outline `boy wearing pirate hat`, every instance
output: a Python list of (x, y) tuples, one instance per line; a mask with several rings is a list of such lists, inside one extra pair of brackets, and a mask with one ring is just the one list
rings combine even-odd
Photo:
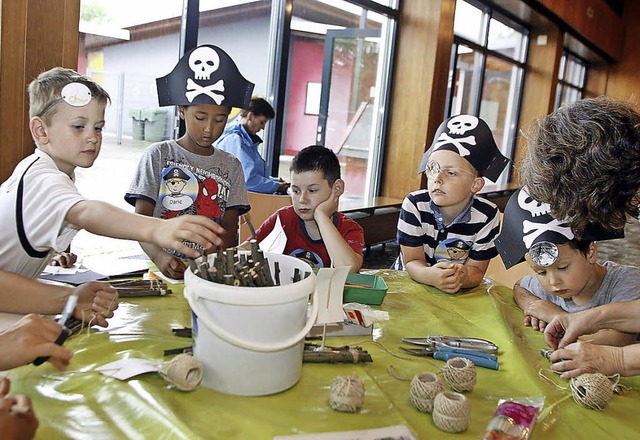
[(90, 168), (100, 152), (105, 108), (110, 99), (108, 93), (94, 81), (70, 69), (57, 67), (41, 74), (29, 84), (30, 112), (29, 128), (36, 147), (35, 152), (20, 162), (8, 180), (2, 184), (0, 195), (0, 211), (2, 227), (0, 231), (0, 269), (35, 279), (47, 264), (52, 253), (66, 251), (78, 230), (83, 229), (98, 235), (153, 243), (197, 257), (201, 253), (184, 245), (183, 238), (190, 237), (203, 247), (220, 244), (221, 227), (209, 219), (193, 216), (164, 221), (134, 214), (99, 201), (88, 200), (79, 193), (74, 183), (75, 167)]
[(448, 293), (456, 293), (462, 288), (475, 287), (482, 281), (490, 259), (498, 255), (493, 242), (499, 231), (499, 211), (494, 204), (475, 195), (485, 186), (483, 176), (495, 182), (509, 161), (500, 152), (487, 125), (482, 119), (468, 115), (458, 115), (445, 120), (437, 130), (432, 145), (423, 156), (418, 172), (425, 173), (428, 181), (427, 188), (413, 192), (404, 199), (398, 223), (397, 239), (401, 249), (400, 255), (394, 264), (393, 269), (406, 269), (413, 280), (434, 286)]
[[(523, 261), (527, 262), (535, 274), (523, 278), (514, 285), (514, 300), (525, 311), (524, 325), (542, 332), (553, 317), (559, 314), (578, 312), (612, 302), (625, 302), (640, 298), (637, 288), (640, 282), (640, 268), (620, 265), (608, 261), (603, 264), (597, 262), (598, 250), (596, 241), (622, 237), (622, 231), (609, 231), (590, 224), (580, 240), (575, 237), (568, 222), (558, 220), (551, 215), (549, 204), (540, 203), (529, 195), (527, 187), (523, 187), (511, 197), (505, 209), (502, 230), (496, 241), (496, 246), (507, 269)], [(625, 345), (635, 342), (636, 335), (605, 329), (589, 336), (590, 342), (609, 345)]]
[[(186, 133), (178, 139), (159, 142), (151, 145), (144, 152), (125, 199), (129, 203), (135, 206), (136, 213), (161, 218), (172, 218), (191, 213), (210, 218), (222, 226), (224, 230), (220, 235), (222, 242), (217, 247), (226, 248), (237, 244), (238, 217), (250, 209), (247, 197), (242, 166), (236, 157), (213, 146), (224, 130), (231, 107), (246, 108), (249, 104), (254, 85), (243, 77), (229, 55), (220, 48), (212, 45), (201, 45), (186, 53), (178, 62), (171, 73), (157, 80), (159, 106), (178, 105), (180, 118), (185, 121)], [(182, 279), (186, 267), (184, 261), (185, 255), (156, 245), (140, 242), (142, 247), (163, 274), (173, 278)], [(197, 244), (187, 243), (197, 248)]]

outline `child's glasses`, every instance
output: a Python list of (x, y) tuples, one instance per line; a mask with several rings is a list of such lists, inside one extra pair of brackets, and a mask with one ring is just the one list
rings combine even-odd
[(475, 173), (465, 169), (452, 167), (442, 168), (439, 163), (434, 160), (429, 160), (426, 166), (425, 171), (426, 176), (428, 180), (435, 181), (437, 177), (440, 172), (447, 178), (451, 178), (453, 179), (459, 177), (462, 172), (470, 174), (474, 177), (477, 177)]

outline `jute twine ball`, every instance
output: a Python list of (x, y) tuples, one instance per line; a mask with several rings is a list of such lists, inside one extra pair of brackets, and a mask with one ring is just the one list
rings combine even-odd
[(436, 374), (430, 373), (421, 373), (414, 376), (411, 382), (410, 389), (410, 401), (419, 411), (429, 413), (433, 412), (433, 406), (434, 398), (440, 393), (444, 391), (444, 383)]
[(570, 384), (574, 400), (579, 404), (588, 408), (603, 411), (607, 408), (609, 403), (613, 396), (613, 385), (607, 376), (601, 373), (587, 373), (571, 379)]
[(346, 412), (355, 412), (363, 405), (365, 392), (363, 383), (355, 373), (354, 376), (339, 376), (334, 379), (331, 385), (330, 389), (329, 404), (334, 410)]
[(203, 376), (203, 367), (201, 363), (190, 354), (184, 353), (178, 355), (172, 360), (162, 366), (159, 372), (160, 376), (174, 388), (183, 391), (191, 391), (198, 387), (202, 380)]
[(462, 432), (468, 429), (470, 423), (471, 403), (464, 395), (454, 392), (442, 392), (437, 395), (434, 400), (434, 404), (432, 416), (434, 422), (438, 428), (446, 432), (453, 433)]
[(448, 360), (444, 369), (444, 376), (447, 383), (456, 391), (460, 392), (471, 391), (476, 383), (476, 368), (472, 361), (465, 358), (457, 357)]

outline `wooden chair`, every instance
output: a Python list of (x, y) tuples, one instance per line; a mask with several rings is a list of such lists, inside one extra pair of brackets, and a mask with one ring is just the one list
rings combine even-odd
[[(512, 289), (514, 284), (523, 277), (529, 275), (533, 274), (533, 271), (527, 263), (523, 262), (516, 265), (507, 270), (500, 256), (498, 255), (491, 260), (484, 277), (490, 278), (497, 283)], [(500, 213), (501, 225), (502, 225), (504, 221), (502, 212)]]
[[(256, 231), (264, 221), (272, 214), (280, 208), (291, 205), (291, 197), (283, 195), (264, 194), (260, 193), (249, 192), (247, 193), (251, 209), (247, 215)], [(251, 234), (250, 230), (243, 217), (240, 218), (239, 239), (239, 244), (250, 238)]]

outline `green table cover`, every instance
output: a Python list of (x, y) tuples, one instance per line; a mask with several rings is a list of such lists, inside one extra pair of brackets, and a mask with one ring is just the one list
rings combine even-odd
[[(30, 396), (40, 423), (37, 439), (267, 439), (273, 436), (368, 429), (403, 424), (407, 426), (421, 439), (480, 439), (500, 399), (542, 395), (546, 398), (544, 409), (532, 435), (532, 439), (636, 439), (640, 430), (638, 411), (640, 378), (622, 378), (621, 383), (633, 389), (620, 396), (615, 394), (606, 412), (600, 412), (581, 407), (572, 398), (567, 382), (548, 370), (549, 362), (538, 353), (545, 345), (542, 335), (522, 325), (523, 312), (513, 303), (511, 289), (485, 284), (457, 295), (450, 295), (414, 282), (403, 272), (384, 270), (371, 273), (383, 276), (389, 289), (383, 304), (377, 308), (388, 311), (391, 320), (375, 325), (373, 337), (336, 337), (328, 339), (326, 344), (336, 346), (348, 344), (361, 346), (373, 356), (373, 364), (304, 364), (300, 382), (289, 390), (272, 396), (244, 397), (225, 395), (202, 386), (191, 393), (170, 389), (157, 373), (144, 374), (123, 382), (92, 371), (101, 365), (123, 358), (132, 357), (163, 361), (163, 350), (192, 344), (191, 340), (174, 336), (171, 329), (192, 325), (190, 310), (180, 287), (172, 286), (174, 292), (171, 296), (122, 300), (108, 328), (101, 331), (84, 331), (68, 340), (66, 345), (76, 353), (67, 372), (58, 372), (47, 363), (39, 367), (28, 365), (11, 371), (12, 393), (24, 393)], [(439, 373), (445, 362), (426, 358), (415, 358), (400, 351), (401, 337), (425, 337), (431, 333), (489, 339), (499, 346), (499, 371), (477, 368), (477, 382), (473, 391), (464, 394), (471, 400), (471, 425), (465, 433), (451, 434), (438, 430), (429, 414), (418, 412), (409, 401), (409, 381), (396, 379), (389, 371), (390, 365), (395, 376), (408, 379), (421, 372)], [(334, 377), (355, 374), (364, 381), (366, 401), (358, 413), (343, 413), (332, 410), (328, 404), (329, 388)]]

